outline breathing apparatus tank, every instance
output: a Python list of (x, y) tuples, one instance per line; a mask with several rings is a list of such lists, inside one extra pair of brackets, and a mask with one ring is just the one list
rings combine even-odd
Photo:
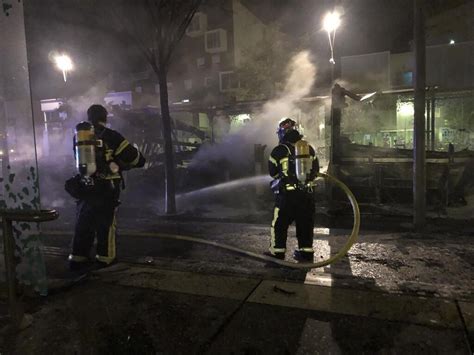
[(308, 143), (304, 140), (300, 140), (295, 143), (295, 155), (296, 175), (299, 182), (305, 184), (309, 178), (312, 168), (312, 160), (310, 152), (310, 147)]
[(94, 131), (94, 127), (91, 123), (83, 121), (76, 125), (75, 132), (75, 140), (76, 168), (81, 177), (86, 184), (93, 184), (93, 181), (91, 177), (97, 170), (96, 155), (95, 149), (98, 144)]

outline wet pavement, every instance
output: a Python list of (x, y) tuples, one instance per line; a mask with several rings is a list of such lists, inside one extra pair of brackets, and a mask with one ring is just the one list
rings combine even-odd
[[(267, 278), (301, 280), (319, 285), (368, 289), (394, 293), (412, 294), (472, 301), (474, 296), (474, 233), (435, 231), (429, 233), (361, 231), (358, 241), (341, 261), (327, 267), (309, 271), (270, 267), (264, 262), (214, 247), (200, 244), (159, 238), (159, 233), (170, 233), (196, 237), (229, 245), (260, 254), (267, 250), (269, 243), (269, 227), (264, 224), (232, 223), (159, 219), (131, 221), (123, 218), (119, 222), (119, 235), (117, 239), (117, 254), (119, 258), (128, 262), (149, 263), (170, 269), (243, 275), (256, 275)], [(315, 261), (323, 260), (336, 253), (346, 241), (350, 231), (341, 229), (316, 228), (314, 241)], [(45, 231), (46, 252), (66, 255), (72, 232), (57, 224), (49, 233)], [(286, 259), (292, 262), (292, 253), (296, 246), (295, 229), (290, 227)], [(137, 232), (157, 232), (157, 236), (139, 236)], [(129, 226), (141, 225), (140, 229), (120, 229), (120, 225)]]
[(64, 353), (165, 354), (203, 353), (210, 354), (311, 354), (378, 353), (403, 354), (419, 353), (470, 354), (464, 319), (472, 317), (460, 309), (455, 301), (449, 300), (309, 285), (301, 282), (266, 280), (255, 277), (240, 277), (171, 270), (121, 263), (92, 273), (88, 279), (67, 290), (52, 295), (33, 313), (34, 321), (30, 327), (12, 336), (6, 352), (13, 348), (15, 353), (60, 354)]
[[(15, 349), (14, 353), (47, 353), (213, 353), (257, 354), (368, 353), (415, 353), (470, 354), (474, 338), (474, 240), (469, 231), (434, 231), (427, 233), (362, 231), (358, 241), (341, 262), (320, 269), (298, 270), (281, 267), (211, 246), (159, 238), (159, 233), (171, 233), (192, 236), (230, 245), (258, 253), (265, 251), (268, 245), (269, 228), (266, 224), (183, 220), (179, 218), (131, 219), (123, 216), (119, 225), (135, 228), (120, 229), (117, 241), (119, 264), (90, 274), (79, 282), (73, 282), (75, 276), (67, 272), (65, 260), (71, 235), (66, 219), (50, 225), (44, 237), (51, 291), (51, 295), (29, 306), (34, 320), (32, 327), (10, 337), (7, 349)], [(315, 228), (315, 261), (338, 252), (350, 231), (343, 229)], [(294, 229), (290, 229), (286, 259), (290, 261), (295, 246)], [(136, 232), (151, 232), (147, 237)]]

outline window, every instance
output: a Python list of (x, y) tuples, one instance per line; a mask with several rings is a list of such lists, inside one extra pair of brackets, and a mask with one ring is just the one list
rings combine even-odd
[(205, 77), (204, 80), (204, 85), (207, 89), (208, 88), (212, 86), (212, 81), (213, 83), (212, 77)]
[(211, 61), (212, 59), (212, 64), (217, 64), (221, 62), (221, 58), (219, 54), (214, 54), (216, 55), (212, 55)]
[(195, 14), (189, 25), (188, 29), (187, 27), (187, 32), (196, 32), (201, 30), (199, 19), (199, 18), (198, 14)]
[(204, 13), (198, 12), (196, 12), (187, 29), (186, 30), (186, 34), (191, 37), (197, 37), (203, 34), (207, 27), (207, 17)]
[(207, 115), (208, 114), (199, 113), (199, 128), (203, 129), (203, 128), (205, 129), (209, 127), (209, 119)]
[(53, 122), (56, 121), (56, 122), (60, 120), (59, 112), (57, 111), (45, 111), (47, 112), (43, 112), (44, 116), (44, 122), (47, 123)]
[(192, 88), (192, 80), (190, 79), (186, 79), (188, 80), (184, 80), (184, 86), (186, 90), (191, 90)]
[(205, 48), (206, 52), (211, 53), (216, 53), (223, 52), (227, 50), (227, 32), (223, 29), (217, 29), (210, 31), (206, 32), (205, 37)]
[(236, 76), (234, 72), (230, 71), (226, 72), (221, 72), (219, 73), (219, 77), (220, 91), (224, 92), (226, 91), (230, 91), (234, 89), (238, 88), (238, 81)]
[(205, 58), (203, 57), (199, 57), (201, 58), (197, 58), (196, 63), (197, 61), (197, 66), (200, 67), (204, 66), (205, 64)]
[(402, 74), (402, 85), (411, 86), (413, 82), (413, 73), (412, 71), (408, 71), (403, 73)]
[(206, 37), (206, 42), (207, 48), (211, 49), (215, 49), (220, 47), (221, 45), (220, 40), (220, 36), (219, 32), (209, 32)]

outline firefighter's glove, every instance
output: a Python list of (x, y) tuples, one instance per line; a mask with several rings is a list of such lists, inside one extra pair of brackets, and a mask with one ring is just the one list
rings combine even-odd
[(119, 165), (113, 161), (112, 160), (109, 164), (109, 168), (112, 173), (114, 174), (119, 173), (120, 169)]
[(270, 182), (270, 187), (273, 193), (276, 194), (280, 194), (282, 189), (282, 183), (281, 179), (275, 179)]
[(65, 189), (73, 198), (78, 199), (83, 199), (94, 193), (94, 185), (85, 184), (85, 178), (78, 174), (65, 181)]

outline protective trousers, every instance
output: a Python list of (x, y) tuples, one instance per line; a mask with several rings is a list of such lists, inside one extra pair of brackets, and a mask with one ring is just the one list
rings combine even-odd
[(95, 238), (97, 238), (97, 251), (96, 259), (101, 262), (109, 264), (115, 259), (116, 255), (115, 236), (116, 238), (116, 226), (115, 215), (117, 204), (115, 200), (90, 201), (86, 200), (79, 200), (77, 206), (75, 232), (72, 245), (72, 253), (69, 257), (69, 260), (78, 262), (87, 261)]
[(271, 239), (270, 252), (273, 254), (286, 252), (287, 230), (293, 221), (296, 225), (296, 235), (298, 242), (299, 251), (308, 252), (313, 252), (313, 235), (315, 207), (313, 194), (302, 190), (296, 190), (292, 191), (286, 191), (276, 196), (276, 200), (273, 219), (271, 227)]

